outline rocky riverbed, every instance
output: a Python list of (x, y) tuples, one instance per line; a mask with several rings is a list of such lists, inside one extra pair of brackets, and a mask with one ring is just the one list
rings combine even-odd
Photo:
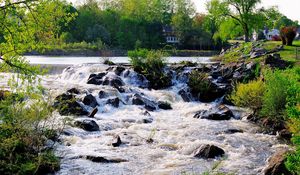
[[(178, 174), (199, 174), (210, 171), (217, 166), (214, 171), (225, 172), (237, 174), (263, 174), (267, 166), (269, 158), (277, 151), (289, 147), (280, 142), (276, 136), (261, 133), (261, 128), (245, 119), (251, 115), (251, 111), (230, 106), (230, 101), (225, 100), (224, 96), (232, 90), (231, 82), (243, 80), (252, 76), (255, 69), (255, 62), (248, 63), (237, 63), (230, 65), (224, 65), (216, 64), (187, 66), (179, 65), (168, 66), (165, 71), (172, 77), (170, 87), (156, 90), (148, 88), (150, 82), (142, 75), (137, 73), (130, 67), (119, 65), (110, 67), (102, 64), (85, 64), (72, 66), (65, 69), (62, 74), (43, 77), (43, 85), (50, 90), (51, 94), (55, 99), (54, 105), (57, 109), (53, 116), (61, 121), (65, 118), (70, 118), (70, 123), (66, 125), (55, 147), (56, 153), (61, 159), (61, 170), (56, 174)], [(195, 95), (187, 83), (192, 69), (210, 74), (208, 78), (214, 89), (207, 94)]]

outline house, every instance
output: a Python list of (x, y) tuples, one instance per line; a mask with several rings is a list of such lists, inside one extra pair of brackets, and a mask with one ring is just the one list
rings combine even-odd
[(297, 32), (296, 39), (300, 40), (300, 27), (299, 27), (296, 32)]
[(177, 38), (176, 33), (172, 26), (164, 26), (163, 29), (163, 34), (166, 40), (166, 43), (171, 44), (177, 44), (179, 43), (179, 39)]
[(264, 34), (266, 39), (269, 40), (276, 40), (276, 38), (280, 38), (280, 31), (277, 29), (275, 29), (269, 30), (266, 26), (263, 32)]

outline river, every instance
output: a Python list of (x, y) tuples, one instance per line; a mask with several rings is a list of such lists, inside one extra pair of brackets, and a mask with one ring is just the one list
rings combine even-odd
[[(177, 92), (181, 89), (187, 87), (185, 76), (174, 75), (173, 84), (170, 88), (162, 90), (151, 90), (140, 87), (142, 83), (135, 72), (129, 68), (119, 76), (124, 83), (125, 92), (122, 93), (110, 86), (86, 84), (91, 73), (107, 72), (108, 65), (98, 64), (80, 64), (83, 63), (98, 62), (98, 58), (94, 57), (50, 57), (27, 57), (33, 64), (76, 64), (67, 68), (60, 74), (44, 76), (42, 83), (55, 97), (71, 88), (76, 88), (82, 92), (76, 97), (82, 99), (89, 93), (96, 98), (98, 111), (93, 120), (99, 125), (100, 131), (91, 132), (72, 126), (67, 125), (60, 138), (61, 142), (57, 143), (55, 149), (56, 154), (61, 158), (61, 170), (56, 174), (61, 175), (77, 175), (82, 174), (93, 175), (97, 174), (110, 175), (138, 175), (145, 174), (162, 175), (201, 174), (210, 170), (218, 163), (218, 171), (245, 175), (262, 174), (262, 170), (266, 166), (267, 160), (278, 149), (287, 146), (278, 142), (276, 136), (259, 133), (260, 128), (242, 118), (248, 113), (244, 110), (229, 106), (233, 111), (236, 117), (229, 120), (217, 121), (193, 118), (194, 114), (201, 109), (208, 109), (216, 106), (218, 102), (208, 103), (201, 103), (196, 101), (185, 102)], [(134, 94), (140, 94), (151, 101), (166, 101), (171, 104), (173, 110), (165, 110), (159, 109), (145, 113), (144, 107), (132, 104), (131, 98)], [(202, 144), (213, 144), (223, 149), (225, 153), (224, 158), (208, 159), (200, 159), (192, 156), (192, 152)], [(125, 160), (125, 162), (117, 163), (98, 163), (82, 158), (86, 156), (99, 156), (114, 160)], [(62, 116), (55, 112), (54, 116), (59, 120), (68, 117), (75, 121), (81, 121), (85, 119), (92, 119), (85, 116), (78, 117)], [(120, 98), (118, 109), (107, 103), (108, 98)], [(119, 136), (124, 144), (118, 147), (110, 146), (115, 136)], [(231, 134), (223, 132), (229, 129), (238, 129), (244, 132)], [(118, 62), (128, 62), (127, 58), (123, 57), (111, 61)], [(99, 91), (103, 91), (108, 95), (103, 98), (99, 96)], [(93, 108), (80, 103), (87, 110), (92, 112)], [(171, 57), (170, 62), (186, 59)], [(0, 84), (4, 85), (7, 79), (2, 78)], [(105, 76), (116, 76), (112, 71)], [(202, 62), (207, 62), (210, 60), (205, 58)], [(185, 71), (189, 73), (188, 67)], [(151, 143), (146, 141), (152, 139)]]

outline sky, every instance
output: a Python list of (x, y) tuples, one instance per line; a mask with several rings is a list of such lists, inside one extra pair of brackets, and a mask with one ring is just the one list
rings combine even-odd
[[(300, 0), (262, 0), (262, 3), (259, 5), (265, 7), (278, 6), (280, 12), (287, 16), (289, 18), (293, 20), (298, 20), (300, 23)], [(206, 0), (191, 0), (195, 3), (198, 12), (205, 12), (205, 3), (208, 1)]]
[[(260, 0), (263, 2), (259, 5), (265, 7), (278, 6), (280, 12), (287, 16), (289, 18), (293, 20), (298, 20), (300, 23), (300, 0)], [(195, 4), (197, 8), (197, 11), (200, 12), (205, 13), (205, 3), (209, 0), (192, 0)], [(84, 0), (67, 0), (69, 1), (77, 3), (82, 1)]]

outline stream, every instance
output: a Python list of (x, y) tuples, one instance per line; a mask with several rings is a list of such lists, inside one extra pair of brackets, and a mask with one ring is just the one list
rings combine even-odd
[[(60, 138), (61, 142), (57, 143), (55, 147), (55, 152), (61, 159), (61, 168), (57, 175), (75, 175), (84, 174), (93, 175), (97, 174), (110, 175), (131, 175), (149, 174), (162, 175), (201, 174), (210, 170), (217, 164), (217, 171), (246, 175), (262, 174), (262, 170), (266, 166), (267, 160), (276, 150), (287, 146), (279, 142), (275, 136), (260, 133), (260, 128), (246, 120), (247, 110), (229, 106), (234, 113), (235, 117), (228, 120), (217, 121), (204, 119), (198, 119), (193, 117), (197, 111), (216, 107), (219, 102), (203, 103), (195, 101), (185, 102), (178, 92), (182, 89), (187, 87), (186, 77), (173, 74), (173, 84), (170, 88), (162, 90), (151, 90), (142, 87), (147, 83), (142, 79), (129, 67), (118, 76), (111, 70), (106, 76), (119, 77), (124, 83), (125, 92), (121, 93), (115, 88), (111, 86), (86, 84), (91, 73), (105, 72), (109, 66), (95, 63), (93, 64), (80, 64), (68, 67), (60, 74), (44, 76), (42, 83), (51, 93), (54, 97), (74, 87), (82, 92), (76, 98), (83, 98), (88, 94), (93, 95), (97, 102), (98, 111), (92, 120), (96, 122), (100, 130), (92, 132), (84, 130), (74, 126), (67, 125)], [(152, 111), (145, 112), (145, 107), (138, 105), (133, 105), (131, 99), (134, 94), (140, 94), (151, 101), (166, 101), (171, 104), (172, 110), (163, 110), (158, 108)], [(226, 152), (222, 158), (208, 159), (196, 158), (191, 154), (202, 144), (210, 144), (220, 147)], [(120, 160), (120, 163), (100, 163), (85, 159), (86, 156), (104, 157), (110, 160)], [(60, 120), (66, 117), (79, 121), (86, 119), (92, 119), (85, 116), (76, 117), (68, 116), (62, 116), (57, 111), (53, 115)], [(111, 97), (120, 99), (119, 107), (115, 107), (107, 102)], [(113, 147), (112, 143), (118, 135), (123, 143), (118, 147)], [(80, 103), (90, 113), (94, 108)], [(243, 130), (243, 132), (227, 133), (229, 129)], [(100, 98), (99, 91), (106, 92), (106, 96)], [(5, 86), (6, 79), (2, 78), (0, 85)], [(184, 72), (189, 72), (190, 68), (186, 68)]]

